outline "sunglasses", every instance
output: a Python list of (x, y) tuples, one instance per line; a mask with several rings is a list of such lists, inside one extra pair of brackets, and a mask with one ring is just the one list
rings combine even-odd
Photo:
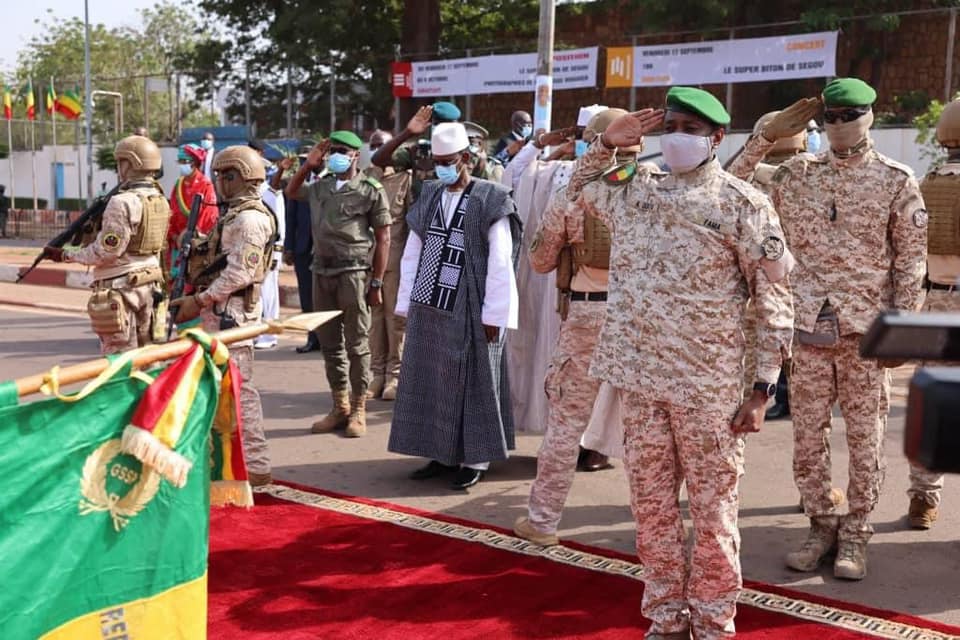
[(861, 117), (870, 111), (868, 108), (846, 108), (848, 109), (826, 110), (824, 113), (824, 122), (832, 124), (838, 121), (845, 123), (851, 122)]
[(460, 161), (460, 157), (455, 157), (451, 159), (433, 159), (432, 161), (434, 166), (453, 166), (457, 165)]
[(239, 174), (233, 170), (229, 170), (224, 172), (216, 172), (216, 178), (220, 179), (226, 182), (231, 182), (239, 178)]

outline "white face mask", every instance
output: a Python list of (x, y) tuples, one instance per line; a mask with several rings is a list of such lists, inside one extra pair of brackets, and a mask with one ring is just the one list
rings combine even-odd
[(847, 151), (855, 147), (867, 137), (868, 132), (874, 121), (873, 111), (871, 111), (856, 119), (845, 123), (841, 122), (823, 125), (825, 130), (832, 150), (839, 152)]
[(698, 167), (711, 156), (713, 149), (712, 139), (707, 136), (700, 136), (682, 133), (669, 133), (661, 136), (660, 143), (663, 156), (672, 173), (680, 174), (688, 172)]

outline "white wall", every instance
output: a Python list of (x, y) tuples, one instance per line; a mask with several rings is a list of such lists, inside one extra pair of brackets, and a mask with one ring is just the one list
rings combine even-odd
[[(50, 207), (54, 206), (52, 199), (54, 192), (54, 161), (64, 164), (64, 198), (86, 197), (86, 148), (81, 146), (78, 153), (74, 146), (60, 145), (55, 147), (48, 145), (36, 151), (35, 165), (31, 152), (27, 151), (14, 152), (9, 159), (0, 159), (0, 183), (7, 186), (5, 195), (12, 196), (10, 167), (12, 162), (14, 171), (16, 197), (25, 198), (33, 198), (33, 167), (36, 166), (36, 189), (38, 198), (47, 200)], [(177, 147), (161, 147), (164, 174), (160, 181), (166, 193), (169, 193), (178, 175), (177, 160)], [(118, 182), (116, 172), (99, 170), (94, 159), (93, 186), (94, 196), (98, 193), (102, 182), (106, 182), (108, 190)], [(78, 163), (80, 171), (78, 180)]]

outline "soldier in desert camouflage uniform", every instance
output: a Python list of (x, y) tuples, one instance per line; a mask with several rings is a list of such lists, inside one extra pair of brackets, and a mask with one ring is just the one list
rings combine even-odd
[[(797, 309), (798, 344), (794, 351), (791, 385), (794, 421), (794, 476), (812, 527), (800, 550), (786, 555), (787, 566), (800, 571), (813, 571), (840, 540), (833, 572), (837, 577), (858, 580), (866, 576), (866, 545), (873, 531), (867, 519), (877, 504), (884, 473), (882, 396), (887, 392), (885, 364), (859, 357), (859, 340), (877, 314), (887, 309), (916, 310), (920, 301), (925, 254), (927, 216), (916, 180), (910, 169), (876, 152), (869, 134), (876, 91), (858, 79), (846, 78), (832, 81), (823, 92), (826, 128), (831, 149), (814, 157), (804, 154), (782, 164), (775, 175), (771, 195), (798, 263), (790, 282)], [(847, 515), (838, 518), (832, 498), (829, 438), (832, 406), (838, 399), (845, 422), (850, 459)], [(795, 132), (776, 119), (747, 143), (741, 161), (756, 164), (777, 139)]]
[[(551, 199), (532, 241), (528, 255), (533, 269), (541, 274), (557, 270), (558, 288), (571, 290), (561, 309), (562, 324), (544, 384), (549, 398), (549, 410), (546, 432), (537, 457), (537, 476), (532, 486), (527, 517), (521, 517), (514, 525), (515, 534), (540, 544), (557, 544), (556, 533), (562, 510), (572, 483), (576, 467), (580, 440), (590, 420), (600, 383), (587, 374), (606, 311), (610, 246), (609, 230), (597, 217), (584, 217), (583, 210), (570, 205), (563, 187)], [(618, 150), (615, 167), (605, 173), (604, 180), (611, 185), (626, 185), (636, 172), (636, 155), (641, 149), (637, 147)], [(608, 109), (594, 116), (585, 127), (583, 139), (590, 142), (606, 129), (607, 125), (627, 112), (621, 109)], [(572, 261), (574, 272), (568, 283), (561, 284), (561, 261)]]
[[(196, 294), (171, 301), (171, 307), (177, 309), (177, 322), (184, 322), (201, 315), (204, 330), (211, 333), (225, 329), (259, 322), (262, 314), (259, 286), (266, 274), (272, 255), (272, 246), (277, 238), (277, 223), (271, 212), (263, 205), (259, 191), (260, 185), (265, 179), (265, 167), (259, 153), (247, 146), (232, 146), (221, 151), (212, 162), (217, 190), (228, 206), (210, 237), (201, 239), (188, 267), (188, 280), (198, 289)], [(259, 393), (253, 385), (254, 348), (252, 339), (230, 344), (229, 350), (240, 371), (243, 380), (240, 392), (244, 451), (251, 485), (259, 486), (271, 483), (271, 468), (263, 424), (262, 406)]]
[[(760, 429), (766, 404), (784, 358), (788, 357), (792, 333), (792, 305), (785, 288), (772, 286), (785, 280), (792, 264), (775, 211), (760, 191), (724, 172), (714, 156), (730, 117), (712, 95), (698, 89), (673, 87), (667, 95), (667, 113), (647, 110), (623, 116), (609, 126), (583, 157), (567, 189), (568, 199), (607, 224), (613, 235), (607, 315), (589, 373), (618, 389), (624, 424), (625, 462), (631, 486), (631, 505), (637, 525), (637, 552), (644, 569), (643, 615), (653, 621), (647, 639), (689, 638), (691, 630), (698, 640), (733, 637), (737, 597), (742, 587), (737, 522), (739, 479), (743, 472), (743, 433)], [(613, 164), (615, 149), (642, 143), (643, 135), (664, 119), (667, 133), (660, 140), (671, 174), (641, 170), (629, 184), (616, 188), (594, 179)], [(748, 298), (756, 301), (758, 320), (758, 389), (742, 404), (743, 314)], [(685, 481), (696, 535), (688, 562), (678, 493)]]
[[(960, 278), (960, 99), (956, 99), (944, 107), (937, 126), (936, 139), (948, 152), (947, 162), (924, 178), (920, 186), (929, 214), (926, 298), (922, 311), (960, 313), (960, 292), (957, 285)], [(929, 529), (938, 517), (938, 511), (944, 480), (943, 474), (930, 472), (911, 463), (908, 520), (912, 528), (924, 530)]]

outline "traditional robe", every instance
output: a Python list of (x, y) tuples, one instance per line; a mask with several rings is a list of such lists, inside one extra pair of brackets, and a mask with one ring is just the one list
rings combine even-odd
[[(506, 459), (514, 445), (514, 425), (510, 404), (509, 384), (503, 354), (505, 330), (501, 330), (499, 342), (488, 344), (483, 323), (515, 328), (516, 324), (516, 286), (512, 268), (519, 247), (521, 226), (509, 190), (498, 184), (473, 178), (448, 223), (444, 220), (442, 200), (445, 187), (438, 181), (425, 181), (420, 197), (412, 204), (406, 220), (411, 231), (401, 266), (401, 280), (396, 313), (407, 316), (406, 340), (388, 447), (389, 451), (432, 459), (448, 465), (480, 463)], [(506, 258), (508, 282), (489, 292), (488, 268), (491, 262), (490, 229), (505, 217), (508, 231), (507, 256), (493, 256), (502, 266)], [(491, 305), (495, 301), (500, 320), (494, 321)], [(514, 307), (504, 314), (504, 300)]]

